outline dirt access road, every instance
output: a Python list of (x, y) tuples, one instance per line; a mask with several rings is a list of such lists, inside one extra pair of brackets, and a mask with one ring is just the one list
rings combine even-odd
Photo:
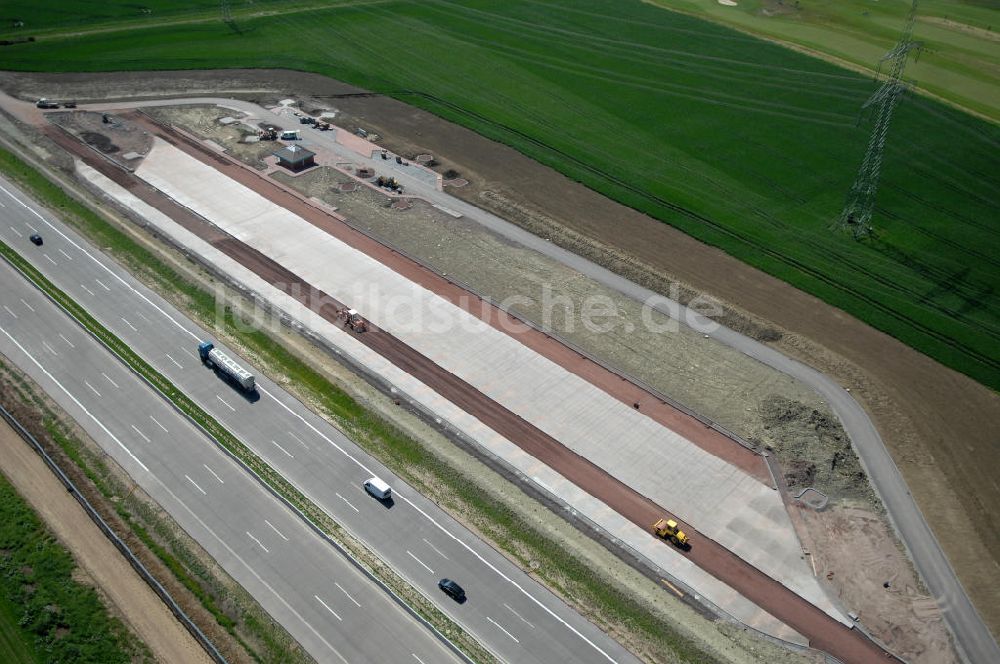
[[(375, 326), (358, 339), (486, 423), (644, 529), (669, 510), (650, 502), (512, 413)], [(810, 638), (813, 646), (830, 652), (845, 661), (885, 661), (891, 656), (855, 631), (851, 631), (719, 545), (689, 528), (698, 544), (690, 553), (692, 560)], [(145, 126), (148, 130), (332, 234), (369, 253), (405, 275), (416, 275), (421, 284), (455, 301), (460, 296), (454, 285), (373, 241), (243, 165), (207, 149), (201, 144), (134, 114), (129, 118)], [(47, 132), (52, 139), (208, 241), (273, 284), (302, 299), (329, 303), (320, 313), (336, 323), (336, 310), (344, 305), (315, 290), (265, 256), (225, 236), (144, 183), (126, 173), (52, 127)], [(549, 345), (547, 355), (558, 355), (559, 347), (545, 336), (529, 329), (515, 336), (538, 336), (530, 345)], [(717, 445), (715, 432), (701, 427), (700, 445)], [(730, 453), (738, 459), (749, 454), (746, 450), (729, 441)], [(574, 353), (562, 347), (562, 359), (552, 358), (564, 365)], [(493, 324), (500, 316), (498, 311), (484, 317)], [(623, 382), (619, 379), (611, 381), (618, 387)]]
[(0, 420), (0, 455), (2, 471), (68, 550), (107, 602), (111, 603), (113, 612), (125, 621), (161, 662), (182, 662), (194, 664), (210, 664), (211, 660), (190, 634), (181, 626), (159, 598), (139, 576), (66, 490), (41, 459), (4, 420)]

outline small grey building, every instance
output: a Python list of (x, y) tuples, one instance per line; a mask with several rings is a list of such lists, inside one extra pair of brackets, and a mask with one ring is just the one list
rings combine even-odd
[(279, 165), (284, 167), (294, 172), (298, 172), (316, 165), (314, 159), (316, 153), (297, 145), (290, 145), (273, 153), (277, 156)]

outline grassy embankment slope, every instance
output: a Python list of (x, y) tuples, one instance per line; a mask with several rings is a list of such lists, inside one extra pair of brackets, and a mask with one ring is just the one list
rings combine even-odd
[[(762, 37), (775, 40), (867, 70), (873, 70), (879, 60), (899, 39), (912, 0), (781, 0), (739, 0), (737, 7), (721, 5), (715, 0), (646, 0), (653, 4), (688, 13)], [(923, 43), (923, 51), (917, 59), (909, 63), (906, 74), (918, 88), (1000, 123), (1000, 4), (986, 0), (921, 0), (914, 29), (914, 38)]]
[(1000, 388), (1000, 174), (997, 157), (1000, 128), (915, 95), (898, 107), (883, 162), (874, 240), (858, 242), (830, 230), (858, 168), (868, 139), (868, 126), (855, 127), (858, 110), (874, 89), (868, 78), (708, 22), (637, 2), (609, 5), (597, 1), (427, 2), (388, 2), (250, 18), (236, 12), (239, 33), (218, 21), (136, 29), (81, 36), (51, 37), (2, 49), (0, 60), (4, 68), (41, 71), (247, 67), (282, 67), (313, 71), (402, 98), (508, 144), (611, 197), (646, 212), (826, 300), (993, 388)]

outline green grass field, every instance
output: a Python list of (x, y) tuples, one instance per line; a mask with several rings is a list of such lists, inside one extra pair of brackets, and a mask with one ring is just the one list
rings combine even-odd
[(15, 607), (9, 605), (5, 598), (0, 597), (0, 661), (10, 664), (34, 664), (41, 661), (34, 652), (29, 641), (22, 632), (18, 624), (18, 615)]
[[(739, 0), (737, 7), (723, 6), (716, 0), (649, 0), (655, 4), (700, 16), (743, 31), (803, 47), (870, 69), (898, 40), (913, 0)], [(918, 59), (908, 64), (907, 75), (921, 88), (1000, 122), (1000, 3), (983, 0), (920, 0), (913, 37), (923, 43), (923, 51)]]
[[(871, 79), (708, 22), (638, 2), (512, 0), (508, 2), (427, 0), (354, 4), (322, 10), (301, 5), (293, 12), (250, 18), (244, 3), (232, 2), (240, 32), (221, 24), (215, 3), (202, 2), (203, 22), (137, 29), (134, 18), (128, 30), (45, 39), (3, 48), (0, 55), (3, 68), (35, 71), (124, 70), (238, 67), (289, 68), (312, 71), (396, 96), (508, 144), (611, 197), (650, 214), (822, 298), (993, 388), (1000, 388), (1000, 164), (1000, 128), (913, 94), (898, 107), (883, 162), (874, 240), (859, 243), (831, 231), (864, 153), (870, 125), (856, 126), (859, 109), (874, 89)], [(13, 1), (6, 14), (31, 6), (41, 22), (47, 15), (36, 8), (64, 3)], [(121, 2), (102, 5), (105, 15), (82, 18), (79, 27), (107, 22)]]

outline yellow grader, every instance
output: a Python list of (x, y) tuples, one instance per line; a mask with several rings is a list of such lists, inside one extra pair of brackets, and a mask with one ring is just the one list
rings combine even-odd
[(690, 544), (688, 536), (680, 529), (676, 521), (669, 519), (659, 519), (652, 527), (656, 536), (670, 541), (676, 546), (683, 548), (689, 548)]

